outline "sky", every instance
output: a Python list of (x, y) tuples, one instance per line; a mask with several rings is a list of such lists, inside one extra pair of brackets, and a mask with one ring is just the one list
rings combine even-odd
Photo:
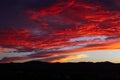
[(116, 63), (120, 63), (120, 0), (1, 0), (0, 3), (0, 58), (0, 63), (21, 62), (32, 61), (36, 60), (38, 61), (51, 62), (49, 63), (59, 62), (63, 63), (64, 62), (101, 62), (108, 61)]

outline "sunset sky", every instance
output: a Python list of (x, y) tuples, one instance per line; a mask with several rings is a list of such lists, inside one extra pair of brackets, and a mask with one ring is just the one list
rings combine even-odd
[(33, 61), (33, 60), (49, 62), (53, 63), (56, 62), (99, 62), (108, 61), (116, 63), (120, 63), (120, 0), (1, 0), (0, 3), (0, 58), (0, 63), (19, 62)]

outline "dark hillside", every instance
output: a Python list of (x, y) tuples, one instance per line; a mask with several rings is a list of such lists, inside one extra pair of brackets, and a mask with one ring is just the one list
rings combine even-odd
[(120, 64), (114, 64), (109, 62), (95, 63), (88, 62), (87, 64), (87, 62), (75, 63), (56, 63), (52, 64), (43, 62), (31, 61), (33, 62), (19, 63), (14, 63), (4, 64), (0, 64), (0, 76), (3, 80), (8, 79), (13, 80), (11, 79), (18, 80), (30, 80), (28, 79), (37, 80), (47, 80), (45, 79), (50, 80), (120, 80)]

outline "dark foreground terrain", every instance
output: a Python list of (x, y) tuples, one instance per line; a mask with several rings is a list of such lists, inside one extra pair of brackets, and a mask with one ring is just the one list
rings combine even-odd
[(109, 62), (95, 63), (89, 63), (91, 62), (87, 63), (86, 62), (78, 63), (55, 63), (53, 64), (41, 62), (32, 61), (34, 62), (18, 63), (1, 64), (0, 65), (0, 80), (120, 80), (120, 64), (114, 64)]

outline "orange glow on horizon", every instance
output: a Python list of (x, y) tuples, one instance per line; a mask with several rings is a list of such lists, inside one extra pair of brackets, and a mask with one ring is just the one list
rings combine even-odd
[(51, 60), (50, 63), (61, 62), (59, 63), (69, 62), (69, 60), (78, 59), (82, 58), (86, 58), (88, 56), (84, 54), (80, 54), (78, 55), (70, 55), (63, 58), (60, 58), (59, 60), (59, 58), (55, 60)]

